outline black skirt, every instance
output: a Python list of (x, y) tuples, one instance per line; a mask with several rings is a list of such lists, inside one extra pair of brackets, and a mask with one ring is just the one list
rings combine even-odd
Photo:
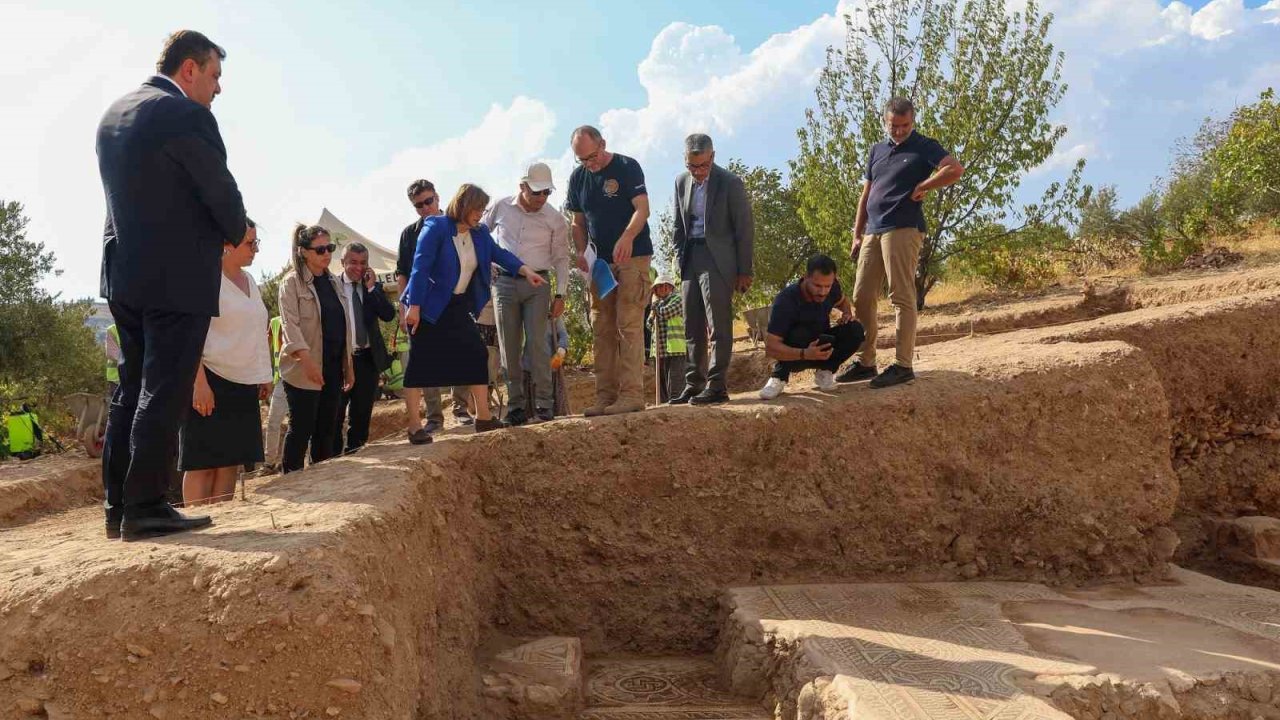
[(404, 374), (404, 386), (411, 388), (488, 385), (488, 351), (469, 310), (472, 296), (466, 293), (454, 296), (434, 324), (423, 319), (410, 337), (409, 361)]
[(192, 408), (188, 408), (187, 417), (181, 430), (179, 465), (180, 470), (199, 470), (233, 466), (249, 466), (264, 461), (262, 429), (257, 385), (239, 384), (220, 377), (205, 367), (205, 374), (214, 396), (214, 411), (208, 416), (202, 416)]

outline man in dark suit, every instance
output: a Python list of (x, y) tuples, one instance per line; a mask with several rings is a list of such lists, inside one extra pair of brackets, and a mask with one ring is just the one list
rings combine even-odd
[(247, 230), (242, 196), (227, 168), (225, 148), (210, 106), (220, 90), (221, 62), (226, 52), (197, 31), (179, 31), (169, 36), (157, 65), (158, 74), (111, 105), (98, 125), (96, 148), (107, 205), (100, 292), (107, 300), (119, 332), (123, 360), (119, 367), (120, 384), (111, 401), (103, 455), (107, 536), (130, 540), (188, 530), (212, 523), (208, 517), (184, 517), (165, 501), (166, 484), (180, 426), (192, 402), (194, 381), (211, 317), (218, 313), (223, 241), (240, 244)]
[(341, 403), (334, 447), (342, 449), (343, 416), (347, 417), (346, 453), (355, 452), (367, 442), (372, 409), (377, 395), (379, 375), (392, 364), (378, 321), (388, 322), (396, 319), (397, 313), (368, 264), (369, 251), (363, 243), (354, 242), (345, 246), (342, 257), (343, 272), (341, 282), (351, 316), (353, 358), (355, 381), (350, 390), (344, 394)]
[[(733, 341), (733, 292), (747, 292), (751, 285), (754, 230), (752, 209), (742, 179), (714, 163), (714, 150), (710, 136), (698, 133), (686, 137), (686, 171), (676, 179), (674, 201), (674, 242), (681, 279), (681, 290), (685, 316), (687, 355), (686, 388), (669, 404), (709, 405), (728, 401), (726, 382)], [(708, 325), (710, 329), (711, 361), (708, 369)]]

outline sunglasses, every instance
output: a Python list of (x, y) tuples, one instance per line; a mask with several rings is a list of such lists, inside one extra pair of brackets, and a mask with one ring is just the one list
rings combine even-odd
[(550, 189), (539, 191), (529, 191), (531, 195), (536, 196), (549, 197), (553, 190)]
[(337, 250), (337, 245), (333, 244), (314, 246), (306, 248), (319, 255), (323, 255), (332, 253)]
[(412, 203), (415, 209), (421, 209), (424, 207), (434, 205), (439, 200), (438, 196), (433, 196), (427, 199), (420, 202), (414, 202)]

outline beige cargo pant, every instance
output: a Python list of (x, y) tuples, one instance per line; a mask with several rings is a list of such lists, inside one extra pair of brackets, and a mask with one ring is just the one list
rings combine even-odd
[(880, 293), (887, 278), (889, 299), (895, 310), (896, 339), (895, 346), (895, 364), (908, 368), (912, 368), (917, 326), (917, 300), (915, 276), (924, 234), (914, 228), (899, 228), (885, 233), (864, 236), (859, 255), (854, 290), (855, 315), (865, 329), (865, 339), (857, 354), (860, 364), (874, 367), (876, 363), (877, 306)]
[(601, 301), (592, 289), (591, 296), (594, 365), (597, 404), (603, 407), (620, 401), (637, 402), (643, 406), (644, 342), (643, 313), (651, 292), (650, 272), (650, 257), (632, 257), (627, 263), (611, 266), (619, 287)]

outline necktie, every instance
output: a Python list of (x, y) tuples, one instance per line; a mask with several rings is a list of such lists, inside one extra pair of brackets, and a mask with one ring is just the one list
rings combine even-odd
[(363, 302), (361, 298), (361, 287), (357, 285), (353, 288), (352, 299), (355, 330), (355, 338), (357, 347), (366, 347), (369, 343), (367, 330), (363, 313)]

